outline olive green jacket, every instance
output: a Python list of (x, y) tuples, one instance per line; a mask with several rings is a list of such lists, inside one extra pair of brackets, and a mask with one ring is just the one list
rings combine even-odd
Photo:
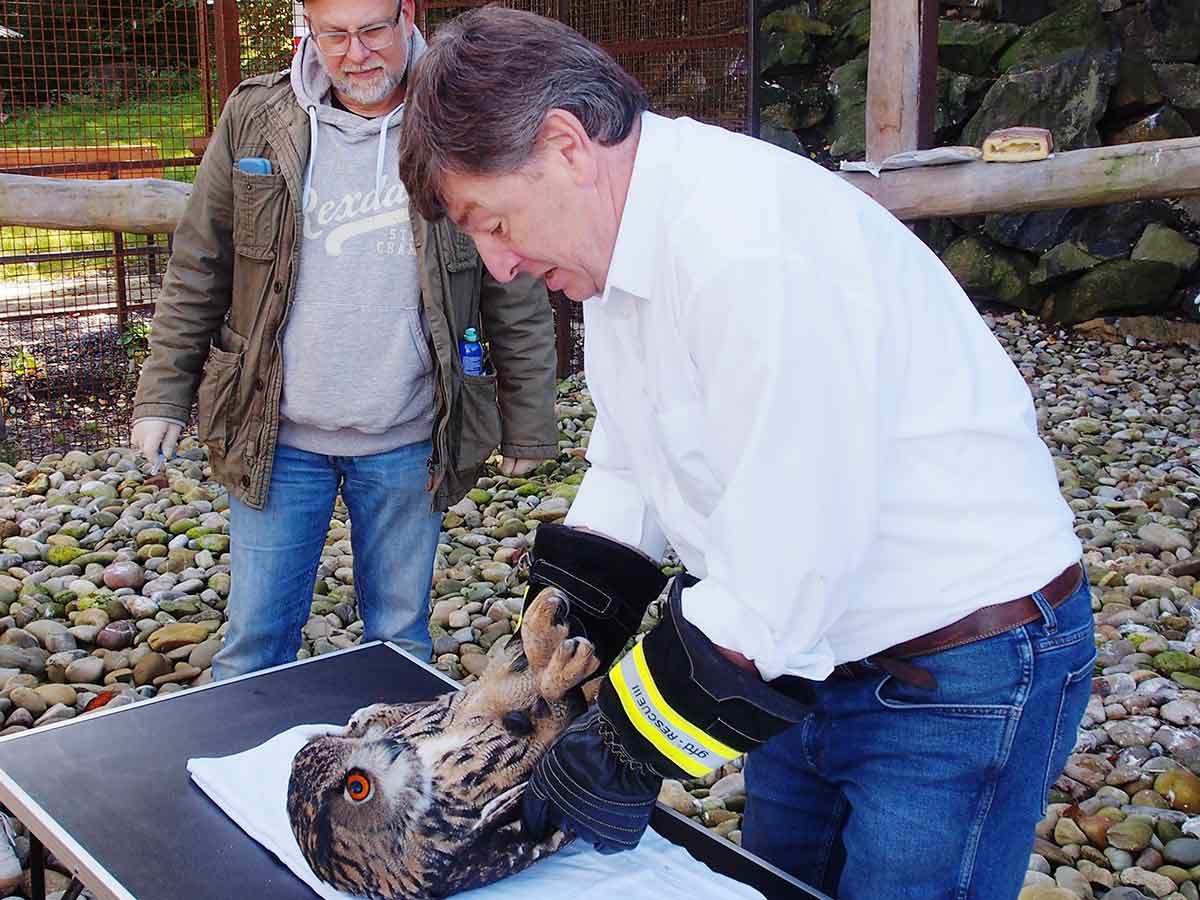
[[(302, 223), (297, 215), (309, 144), (309, 119), (295, 99), (285, 71), (246, 80), (231, 94), (199, 167), (193, 189), (174, 236), (173, 251), (155, 311), (148, 357), (143, 366), (135, 401), (134, 418), (159, 417), (188, 421), (194, 397), (198, 402), (198, 435), (208, 448), (213, 476), (243, 503), (260, 510), (266, 502), (277, 438), (282, 384), (282, 334), (291, 307)], [(543, 283), (523, 277), (502, 286), (485, 271), (472, 240), (446, 220), (430, 224), (410, 209), (419, 268), (423, 309), (430, 331), (435, 371), (435, 413), (429, 485), (433, 507), (438, 510), (460, 498), (472, 485), (482, 462), (498, 447), (506, 457), (549, 458), (558, 453), (554, 414), (555, 358), (552, 314)], [(478, 327), (497, 374), (464, 375), (455, 339), (469, 326)], [(235, 168), (235, 159), (264, 156), (273, 162), (273, 176), (248, 176)]]

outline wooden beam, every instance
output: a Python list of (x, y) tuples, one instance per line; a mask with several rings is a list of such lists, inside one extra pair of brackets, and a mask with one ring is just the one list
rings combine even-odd
[(1017, 212), (1093, 206), (1147, 199), (1176, 197), (1200, 193), (1200, 137), (1060, 152), (1043, 161), (1018, 163), (994, 163), (976, 162), (884, 172), (878, 179), (867, 173), (844, 173), (842, 177), (878, 201), (904, 221), (995, 212)]
[[(1044, 161), (1019, 163), (968, 163), (884, 172), (878, 179), (867, 173), (844, 173), (840, 176), (906, 221), (994, 212), (1016, 212), (1102, 205), (1129, 201), (1200, 194), (1200, 137), (1061, 152)], [(188, 184), (154, 179), (87, 181), (0, 174), (0, 225), (89, 230), (113, 230), (131, 233), (165, 233), (173, 231), (192, 186)]]
[(96, 181), (0, 174), (0, 223), (43, 228), (117, 231), (131, 233), (159, 234), (173, 232), (191, 189), (190, 184), (159, 179), (136, 179)]
[(866, 158), (877, 163), (896, 152), (932, 147), (936, 91), (938, 1), (934, 0), (872, 0), (866, 107)]

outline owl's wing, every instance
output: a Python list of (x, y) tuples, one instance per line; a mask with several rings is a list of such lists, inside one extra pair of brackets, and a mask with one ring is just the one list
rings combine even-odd
[(476, 832), (505, 825), (515, 821), (518, 817), (521, 798), (527, 782), (522, 781), (489, 801), (480, 812), (478, 821), (472, 825), (472, 831)]
[(363, 737), (372, 729), (385, 730), (400, 726), (426, 711), (430, 706), (430, 700), (412, 703), (394, 704), (377, 703), (361, 708), (352, 714), (343, 731), (343, 737)]
[[(519, 820), (495, 827), (484, 827), (473, 830), (473, 840), (457, 851), (454, 862), (449, 868), (441, 871), (438, 886), (440, 895), (444, 896), (493, 883), (523, 870), (541, 858), (550, 855), (573, 840), (574, 836), (561, 831), (553, 832), (540, 842), (533, 842), (523, 835)], [(523, 785), (512, 790), (519, 792)]]

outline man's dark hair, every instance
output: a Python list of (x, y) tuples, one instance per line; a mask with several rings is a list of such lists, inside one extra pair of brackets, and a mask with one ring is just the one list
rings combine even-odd
[(607, 147), (624, 141), (649, 103), (642, 86), (601, 49), (564, 24), (528, 12), (491, 6), (469, 11), (439, 28), (425, 53), (415, 65), (406, 101), (400, 151), (400, 175), (421, 215), (432, 221), (445, 214), (441, 179), (447, 174), (497, 175), (518, 172), (535, 152), (545, 115), (556, 107), (572, 113), (582, 124), (590, 138)]

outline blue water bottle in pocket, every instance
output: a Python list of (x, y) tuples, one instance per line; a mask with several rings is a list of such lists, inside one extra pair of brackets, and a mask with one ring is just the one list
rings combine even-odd
[(468, 375), (483, 375), (483, 349), (478, 340), (477, 332), (472, 326), (465, 330), (463, 338), (460, 342), (460, 355), (464, 373)]

